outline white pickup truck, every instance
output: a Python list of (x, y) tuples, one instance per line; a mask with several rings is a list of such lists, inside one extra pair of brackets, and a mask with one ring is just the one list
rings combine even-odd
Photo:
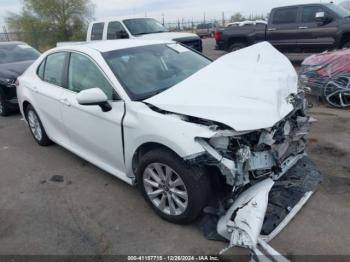
[[(90, 23), (87, 34), (87, 42), (93, 41), (104, 40), (129, 39), (134, 39), (169, 40), (179, 42), (197, 51), (202, 52), (202, 41), (198, 35), (192, 33), (170, 32), (158, 21), (152, 18), (140, 18), (120, 17), (115, 18), (107, 18), (95, 21)], [(68, 43), (63, 42), (56, 45), (59, 46), (63, 46), (68, 44), (72, 45), (72, 42)], [(81, 43), (75, 43), (80, 45)]]

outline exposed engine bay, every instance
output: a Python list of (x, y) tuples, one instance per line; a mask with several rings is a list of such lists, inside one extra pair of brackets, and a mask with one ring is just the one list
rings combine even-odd
[(197, 142), (201, 144), (206, 151), (205, 154), (189, 161), (201, 165), (213, 165), (218, 167), (223, 175), (225, 175), (227, 184), (234, 187), (240, 187), (244, 186), (252, 181), (270, 178), (277, 180), (300, 159), (304, 156), (306, 141), (306, 137), (309, 132), (311, 119), (307, 114), (307, 105), (305, 101), (303, 92), (290, 97), (290, 102), (294, 104), (294, 109), (288, 116), (271, 128), (262, 130), (237, 134), (230, 131), (218, 131), (217, 135), (209, 139), (197, 138)]

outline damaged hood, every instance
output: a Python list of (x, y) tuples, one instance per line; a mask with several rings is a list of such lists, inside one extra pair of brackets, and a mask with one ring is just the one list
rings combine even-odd
[(292, 111), (293, 106), (288, 98), (292, 94), (297, 93), (297, 74), (289, 60), (268, 43), (265, 42), (225, 55), (185, 80), (162, 93), (144, 101), (166, 111), (210, 120), (222, 123), (238, 131), (247, 131), (272, 127)]

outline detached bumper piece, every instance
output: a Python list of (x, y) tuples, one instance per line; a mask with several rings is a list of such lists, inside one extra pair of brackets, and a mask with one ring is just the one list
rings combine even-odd
[(304, 157), (279, 180), (275, 182), (275, 184), (269, 194), (269, 198), (267, 210), (261, 234), (262, 234), (262, 238), (268, 242), (274, 238), (291, 220), (303, 206), (317, 189), (322, 180), (322, 176), (317, 170), (313, 162), (308, 157)]
[[(230, 242), (229, 246), (220, 253), (222, 254), (232, 247), (239, 247), (248, 248), (251, 252), (253, 261), (270, 261), (267, 256), (278, 261), (288, 261), (284, 257), (271, 247), (268, 243), (271, 240), (292, 220), (311, 196), (317, 189), (322, 180), (322, 177), (310, 159), (306, 156), (301, 159), (276, 182), (269, 178), (255, 184), (238, 196), (234, 201), (233, 205), (228, 209), (224, 215), (211, 216), (207, 216), (202, 227), (207, 237), (213, 240), (220, 240), (224, 239)], [(217, 221), (216, 233), (214, 233), (214, 226)]]

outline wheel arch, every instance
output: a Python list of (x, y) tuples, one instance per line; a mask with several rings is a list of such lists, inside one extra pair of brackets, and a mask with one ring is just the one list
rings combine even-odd
[(165, 145), (161, 143), (155, 142), (146, 142), (142, 144), (134, 151), (131, 161), (132, 169), (132, 170), (135, 175), (137, 172), (137, 170), (140, 160), (146, 153), (156, 149), (162, 149), (166, 150), (175, 154), (181, 158), (180, 155), (168, 146)]
[(250, 44), (249, 40), (247, 36), (233, 36), (228, 39), (228, 43), (227, 48), (230, 48), (233, 44), (240, 43), (245, 44), (247, 46), (251, 45)]
[(23, 115), (27, 121), (26, 111), (29, 105), (32, 105), (26, 100), (24, 100), (22, 104), (23, 111)]

